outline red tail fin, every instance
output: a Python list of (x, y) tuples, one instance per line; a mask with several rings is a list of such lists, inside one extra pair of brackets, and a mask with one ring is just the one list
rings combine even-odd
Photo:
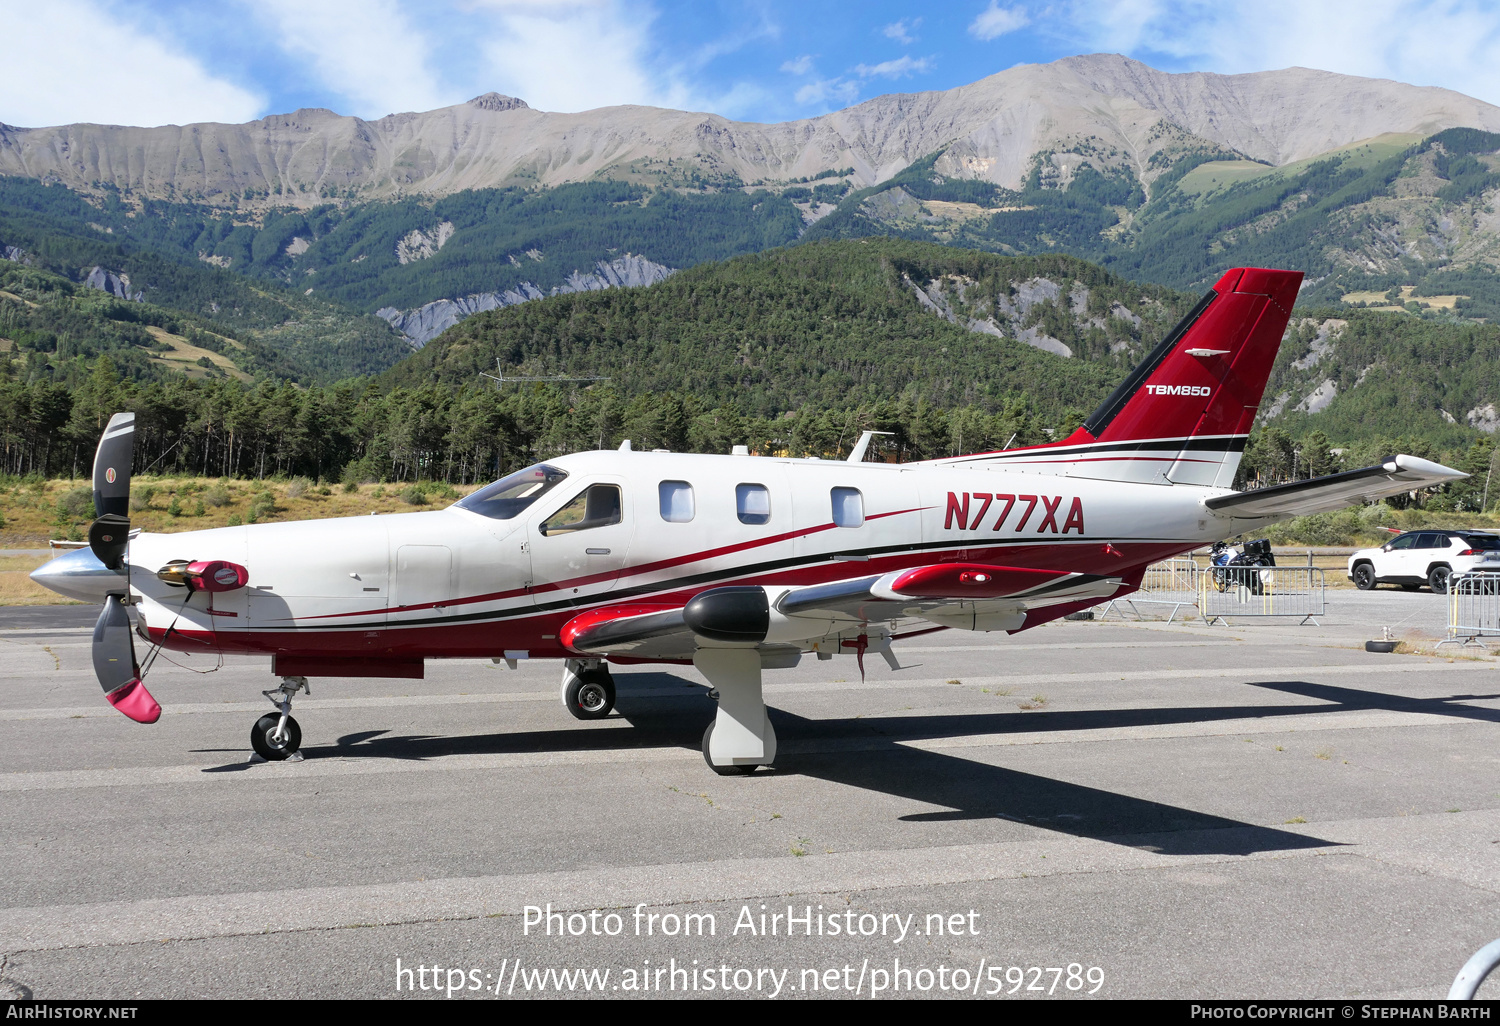
[(993, 454), (992, 459), (1111, 479), (1230, 486), (1263, 393), (1303, 277), (1302, 272), (1241, 268), (1228, 271), (1202, 300), (1069, 438), (1050, 445)]

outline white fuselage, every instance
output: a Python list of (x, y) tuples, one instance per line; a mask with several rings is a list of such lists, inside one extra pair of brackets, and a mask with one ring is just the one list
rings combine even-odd
[[(179, 649), (404, 658), (571, 654), (558, 643), (559, 627), (580, 612), (604, 605), (683, 602), (699, 591), (726, 584), (816, 584), (952, 560), (1125, 577), (1152, 562), (1243, 530), (1244, 523), (1210, 516), (1200, 502), (1221, 489), (1101, 480), (983, 464), (889, 464), (599, 450), (547, 461), (567, 478), (512, 519), (493, 519), (457, 506), (438, 511), (257, 525), (170, 534), (139, 534), (129, 544), (130, 588), (151, 638)], [(248, 587), (221, 594), (189, 593), (156, 579), (155, 570), (172, 560), (226, 560), (249, 568)], [(622, 499), (617, 523), (544, 536), (539, 527), (587, 487), (615, 484)], [(770, 512), (764, 523), (745, 523), (736, 502), (739, 485), (763, 486)], [(670, 492), (670, 522), (662, 509), (663, 481)], [(838, 525), (833, 490), (841, 490)]]

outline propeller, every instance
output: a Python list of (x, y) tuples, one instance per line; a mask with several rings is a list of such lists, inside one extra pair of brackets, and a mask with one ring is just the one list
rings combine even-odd
[(135, 426), (135, 413), (116, 413), (111, 418), (97, 446), (93, 470), (93, 493), (96, 518), (89, 530), (89, 546), (96, 556), (109, 570), (119, 569), (123, 562), (130, 532), (129, 509), (129, 495)]
[[(89, 545), (94, 554), (110, 571), (124, 567), (130, 531), (129, 496), (135, 425), (135, 413), (117, 413), (111, 417), (96, 451), (93, 472), (94, 503), (97, 517), (89, 529)], [(127, 573), (124, 593), (109, 592), (93, 632), (92, 657), (96, 675), (108, 702), (125, 715), (141, 723), (155, 723), (162, 709), (142, 683), (133, 645), (133, 627), (125, 607), (129, 589)]]

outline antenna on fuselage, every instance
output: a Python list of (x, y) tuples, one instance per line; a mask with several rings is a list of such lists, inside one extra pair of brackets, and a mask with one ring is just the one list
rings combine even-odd
[(511, 382), (566, 382), (589, 381), (609, 381), (610, 377), (604, 376), (572, 377), (560, 376), (505, 376), (501, 360), (496, 358), (497, 373), (479, 372), (481, 377), (489, 378), (497, 383), (497, 388)]

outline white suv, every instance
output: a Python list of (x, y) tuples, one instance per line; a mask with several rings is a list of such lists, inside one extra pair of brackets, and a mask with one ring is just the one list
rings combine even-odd
[(1425, 583), (1437, 594), (1447, 593), (1450, 575), (1479, 571), (1500, 572), (1500, 535), (1471, 531), (1424, 530), (1403, 533), (1382, 547), (1358, 550), (1348, 559), (1348, 577), (1362, 590), (1373, 589), (1377, 584), (1392, 583), (1412, 591)]

